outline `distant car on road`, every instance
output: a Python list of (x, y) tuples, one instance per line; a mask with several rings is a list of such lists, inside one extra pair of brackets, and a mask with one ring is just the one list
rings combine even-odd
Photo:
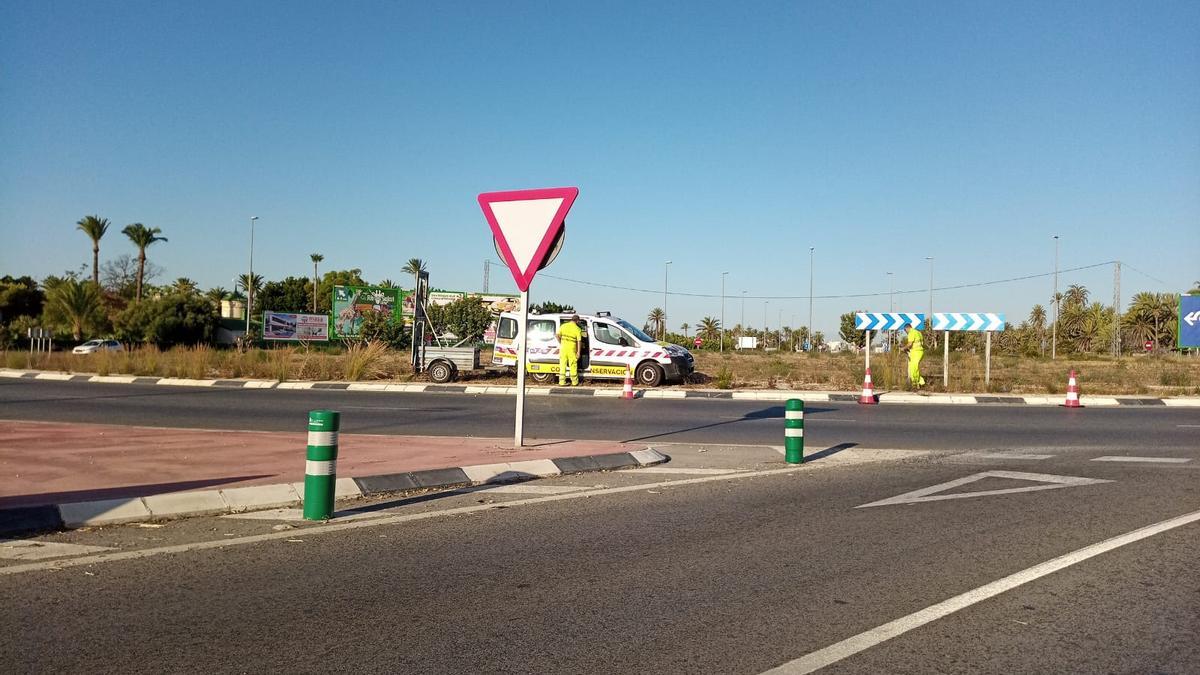
[(94, 339), (77, 346), (72, 351), (73, 354), (89, 354), (104, 351), (123, 351), (123, 346), (117, 340), (106, 340)]

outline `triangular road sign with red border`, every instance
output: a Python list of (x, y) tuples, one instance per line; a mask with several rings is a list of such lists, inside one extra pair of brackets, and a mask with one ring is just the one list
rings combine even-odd
[(509, 268), (520, 291), (527, 291), (532, 280), (544, 261), (563, 225), (566, 216), (578, 194), (577, 187), (565, 187), (481, 193), (478, 197), (478, 201), (491, 229), (499, 250)]

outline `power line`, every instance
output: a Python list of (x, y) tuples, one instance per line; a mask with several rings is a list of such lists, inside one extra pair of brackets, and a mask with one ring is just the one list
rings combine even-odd
[(1164, 286), (1171, 286), (1166, 282), (1161, 280), (1133, 267), (1127, 263), (1121, 262), (1122, 266), (1150, 279)]
[[(657, 295), (663, 293), (662, 289), (645, 289), (567, 278), (542, 272), (541, 276), (567, 282), (581, 285)], [(936, 287), (935, 291), (953, 290), (976, 287), (990, 286), (1052, 276), (1055, 272), (1048, 272), (1004, 279)], [(929, 291), (928, 287), (914, 290), (901, 290), (854, 294), (811, 296), (815, 299), (849, 299), (887, 296), (891, 293), (902, 294), (924, 293)], [(764, 295), (750, 296), (746, 294), (745, 299), (782, 300), (807, 300), (810, 296), (806, 295), (796, 296)], [(1117, 261), (1107, 261), (1094, 264), (1059, 270), (1059, 274), (1113, 265)], [(713, 294), (673, 291), (669, 295), (685, 297), (706, 298), (720, 298), (720, 294)]]

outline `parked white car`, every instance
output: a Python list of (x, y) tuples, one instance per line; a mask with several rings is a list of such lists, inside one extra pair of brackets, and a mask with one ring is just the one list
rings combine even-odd
[(123, 346), (117, 340), (106, 340), (94, 339), (77, 346), (72, 351), (73, 354), (89, 354), (104, 351), (123, 351)]

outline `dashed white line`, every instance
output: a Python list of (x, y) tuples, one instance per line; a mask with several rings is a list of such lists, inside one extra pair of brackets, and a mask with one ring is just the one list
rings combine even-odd
[(1091, 461), (1110, 462), (1160, 463), (1174, 463), (1178, 464), (1190, 462), (1191, 458), (1154, 457), (1134, 456), (1104, 456), (1091, 459)]
[(978, 453), (968, 453), (968, 455), (975, 458), (992, 459), (1006, 459), (1029, 460), (1044, 460), (1054, 457), (1054, 455), (1046, 454), (1032, 454), (1012, 453), (994, 452), (990, 453), (984, 452)]
[(667, 466), (665, 467), (647, 467), (636, 469), (627, 469), (615, 471), (615, 473), (664, 474), (691, 475), (724, 475), (747, 471), (742, 469), (728, 469), (671, 467)]
[(766, 671), (770, 675), (800, 675), (810, 673), (840, 661), (874, 646), (985, 600), (1091, 558), (1126, 545), (1200, 520), (1200, 510), (1148, 526), (1083, 548), (1026, 569), (859, 634)]

